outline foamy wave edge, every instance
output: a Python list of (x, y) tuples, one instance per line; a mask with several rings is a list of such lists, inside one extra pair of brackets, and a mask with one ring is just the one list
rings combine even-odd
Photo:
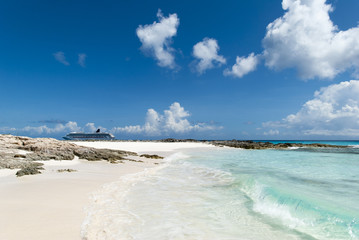
[(266, 195), (267, 195), (264, 190), (265, 186), (255, 181), (254, 185), (251, 187), (242, 188), (241, 190), (250, 198), (252, 199), (253, 203), (253, 210), (261, 214), (266, 215), (272, 218), (276, 218), (278, 220), (283, 224), (288, 227), (294, 229), (299, 226), (305, 226), (306, 224), (304, 221), (293, 216), (290, 212), (289, 208), (285, 205), (281, 205), (277, 203), (270, 201)]
[[(188, 158), (189, 156), (181, 152), (177, 152), (163, 159), (163, 163), (159, 166), (151, 168), (147, 168), (140, 172), (132, 174), (127, 174), (119, 178), (119, 180), (114, 182), (108, 183), (102, 186), (101, 189), (92, 193), (90, 199), (90, 204), (84, 208), (86, 216), (81, 227), (81, 240), (108, 239), (118, 239), (111, 236), (114, 232), (118, 232), (118, 229), (114, 229), (112, 228), (118, 224), (106, 225), (105, 224), (112, 221), (116, 222), (116, 220), (113, 213), (121, 212), (119, 204), (124, 202), (126, 196), (132, 187), (137, 183), (145, 180), (163, 168), (168, 167), (170, 163), (178, 160)], [(129, 215), (136, 219), (137, 217), (134, 213), (126, 212), (127, 217)], [(121, 239), (128, 239), (130, 236), (121, 235)]]

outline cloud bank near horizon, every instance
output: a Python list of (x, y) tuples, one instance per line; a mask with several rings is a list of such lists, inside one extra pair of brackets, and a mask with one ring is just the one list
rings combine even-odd
[(46, 135), (59, 133), (68, 131), (69, 132), (81, 131), (82, 129), (78, 126), (76, 122), (70, 121), (65, 124), (61, 123), (56, 124), (54, 127), (48, 127), (47, 125), (35, 126), (28, 126), (21, 128), (4, 127), (0, 128), (0, 132), (5, 133), (21, 133), (21, 134), (25, 133), (37, 135)]
[(144, 125), (130, 125), (122, 127), (115, 127), (111, 129), (108, 129), (101, 126), (96, 126), (95, 123), (88, 123), (83, 127), (79, 126), (77, 122), (73, 121), (70, 121), (66, 123), (57, 123), (53, 128), (46, 125), (36, 126), (28, 126), (21, 128), (4, 127), (0, 128), (0, 132), (4, 133), (29, 134), (38, 136), (45, 135), (64, 134), (70, 132), (95, 132), (99, 127), (103, 132), (107, 131), (114, 134), (122, 134), (124, 133), (128, 135), (159, 136), (181, 135), (196, 132), (202, 132), (219, 130), (223, 128), (223, 127), (205, 123), (200, 123), (192, 124), (188, 119), (191, 114), (182, 107), (178, 102), (175, 102), (169, 106), (169, 109), (165, 110), (162, 115), (153, 109), (148, 109)]
[(146, 53), (148, 53), (154, 57), (157, 61), (159, 66), (163, 67), (167, 67), (171, 69), (175, 68), (176, 64), (175, 65), (174, 49), (170, 46), (173, 38), (177, 33), (177, 29), (179, 25), (179, 19), (176, 13), (172, 14), (171, 13), (168, 17), (164, 17), (160, 9), (159, 9), (157, 14), (158, 22), (153, 22), (153, 24), (145, 25), (144, 26), (140, 25), (136, 30), (137, 35), (142, 44), (141, 49)]
[(352, 80), (350, 81), (345, 81), (338, 84), (333, 84), (323, 88), (315, 92), (313, 99), (307, 101), (297, 113), (291, 114), (280, 121), (269, 122), (263, 123), (263, 127), (271, 130), (265, 132), (265, 135), (278, 135), (279, 131), (284, 134), (293, 134), (301, 136), (336, 136), (341, 137), (345, 136), (350, 137), (359, 137), (359, 80)]
[(208, 131), (219, 130), (223, 128), (219, 126), (210, 125), (203, 123), (191, 124), (188, 119), (190, 113), (183, 108), (178, 102), (174, 102), (163, 114), (159, 114), (158, 112), (153, 109), (148, 109), (146, 117), (145, 125), (137, 125), (131, 126), (119, 127), (112, 129), (112, 132), (117, 133), (142, 134), (149, 136), (167, 136), (171, 134), (183, 134), (195, 131)]

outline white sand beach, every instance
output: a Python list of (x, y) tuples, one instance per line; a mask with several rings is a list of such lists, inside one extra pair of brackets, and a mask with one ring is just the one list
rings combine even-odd
[[(42, 174), (19, 177), (15, 176), (16, 170), (0, 169), (0, 240), (50, 240), (64, 240), (81, 239), (80, 234), (81, 225), (85, 216), (84, 207), (88, 204), (91, 193), (99, 189), (103, 185), (118, 180), (121, 176), (142, 171), (147, 168), (155, 167), (162, 160), (141, 158), (144, 162), (125, 161), (124, 163), (113, 164), (103, 161), (92, 162), (75, 158), (71, 161), (43, 161), (45, 170), (42, 170)], [(146, 153), (168, 156), (181, 149), (198, 148), (214, 148), (214, 146), (202, 143), (167, 143), (145, 142), (75, 142), (79, 145), (97, 148), (104, 148), (137, 152), (141, 154)], [(57, 172), (61, 169), (72, 169), (77, 171), (71, 172)]]

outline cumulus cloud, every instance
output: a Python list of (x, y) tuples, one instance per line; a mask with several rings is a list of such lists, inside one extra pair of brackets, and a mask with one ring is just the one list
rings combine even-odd
[(99, 128), (95, 126), (95, 123), (88, 123), (86, 124), (84, 130), (85, 128), (85, 132), (94, 132)]
[(171, 14), (167, 17), (164, 17), (161, 11), (162, 10), (158, 10), (157, 16), (159, 21), (149, 25), (139, 26), (136, 31), (138, 37), (142, 44), (142, 50), (151, 54), (158, 61), (158, 65), (162, 67), (166, 67), (173, 68), (176, 66), (173, 53), (174, 49), (170, 47), (172, 39), (177, 33), (177, 29), (179, 25), (179, 19), (176, 14)]
[(61, 63), (67, 66), (71, 64), (66, 60), (64, 52), (60, 51), (53, 54), (53, 55), (56, 60)]
[(148, 109), (145, 124), (141, 126), (141, 125), (118, 127), (112, 129), (112, 132), (117, 133), (140, 134), (145, 134), (149, 136), (156, 136), (172, 134), (180, 134), (187, 133), (193, 131), (198, 131), (215, 130), (223, 128), (212, 125), (210, 125), (203, 123), (191, 124), (187, 118), (190, 116), (190, 113), (183, 108), (178, 102), (174, 102), (167, 111), (166, 109), (163, 114), (159, 114), (158, 112), (153, 109)]
[(227, 76), (232, 76), (240, 78), (249, 73), (255, 70), (259, 62), (260, 56), (253, 53), (252, 53), (247, 57), (238, 57), (237, 55), (236, 62), (232, 67), (231, 70), (227, 69), (224, 71), (224, 75)]
[(273, 69), (280, 70), (287, 68), (295, 68), (303, 79), (311, 79), (315, 77), (332, 79), (338, 74), (352, 68), (358, 71), (359, 67), (359, 27), (351, 28), (345, 31), (340, 31), (338, 27), (331, 21), (329, 14), (333, 9), (331, 5), (326, 3), (326, 0), (283, 0), (282, 6), (286, 13), (267, 26), (267, 32), (263, 42), (264, 50), (263, 54), (266, 62), (266, 66)]
[(199, 60), (199, 61), (196, 66), (196, 70), (201, 74), (205, 72), (207, 69), (211, 69), (212, 68), (216, 65), (221, 66), (221, 65), (226, 63), (226, 59), (222, 56), (218, 55), (219, 47), (217, 41), (217, 40), (210, 38), (204, 38), (203, 41), (199, 42), (193, 46), (193, 56)]
[(359, 80), (351, 80), (328, 86), (315, 92), (313, 99), (307, 101), (297, 113), (289, 115), (281, 121), (264, 123), (263, 126), (269, 128), (282, 128), (289, 132), (305, 135), (339, 136), (359, 136)]
[(39, 121), (39, 122), (52, 124), (56, 123), (54, 127), (49, 127), (48, 125), (34, 126), (28, 126), (21, 128), (16, 128), (4, 127), (0, 128), (0, 132), (5, 133), (17, 133), (35, 135), (49, 135), (62, 133), (75, 132), (95, 132), (99, 127), (102, 131), (106, 131), (107, 129), (103, 127), (99, 126), (95, 126), (95, 124), (93, 123), (87, 123), (84, 127), (78, 126), (77, 122), (71, 121), (69, 121), (65, 123), (58, 123), (60, 121), (54, 120), (46, 120), (44, 121)]
[(16, 131), (16, 128), (10, 127), (0, 127), (0, 131), (1, 133), (5, 133), (6, 134), (11, 133)]
[(83, 53), (79, 53), (81, 54), (78, 54), (78, 63), (81, 67), (85, 67), (86, 66), (85, 61), (87, 57), (87, 55)]
[(31, 126), (27, 126), (23, 128), (14, 130), (14, 131), (31, 133), (32, 134), (39, 134), (37, 135), (44, 134), (51, 134), (64, 132), (68, 131), (72, 132), (75, 131), (79, 131), (82, 129), (76, 124), (78, 123), (70, 121), (65, 124), (56, 124), (55, 127), (48, 127), (47, 125), (37, 126), (38, 127)]
[(303, 79), (312, 79), (317, 77), (324, 79), (332, 79), (337, 75), (350, 69), (354, 69), (354, 76), (359, 76), (359, 26), (354, 27), (346, 30), (340, 30), (332, 21), (329, 14), (333, 11), (332, 5), (326, 3), (326, 0), (282, 0), (282, 7), (285, 12), (283, 16), (270, 23), (267, 27), (265, 36), (263, 40), (263, 51), (260, 55), (251, 54), (247, 57), (237, 57), (236, 63), (231, 70), (227, 69), (224, 71), (224, 75), (229, 76), (242, 77), (250, 72), (255, 70), (260, 58), (264, 58), (266, 67), (276, 70), (291, 69), (296, 69), (299, 75)]
[(269, 131), (262, 133), (266, 136), (280, 135), (278, 134), (280, 133), (279, 130), (275, 130), (271, 129)]
[(132, 125), (121, 127), (115, 127), (111, 129), (107, 129), (103, 127), (94, 125), (96, 123), (88, 123), (84, 126), (80, 126), (76, 123), (78, 122), (70, 121), (64, 124), (55, 122), (57, 121), (46, 122), (51, 124), (58, 123), (53, 127), (49, 127), (48, 125), (34, 126), (28, 126), (21, 128), (0, 127), (0, 133), (10, 133), (34, 135), (38, 136), (49, 135), (72, 132), (94, 132), (100, 128), (102, 132), (119, 133), (125, 133), (131, 135), (162, 136), (173, 134), (183, 134), (192, 132), (209, 131), (218, 130), (224, 128), (211, 123), (198, 123), (194, 124), (189, 121), (190, 113), (183, 108), (178, 102), (174, 102), (170, 107), (161, 114), (153, 109), (148, 109), (147, 112), (145, 122), (143, 125)]

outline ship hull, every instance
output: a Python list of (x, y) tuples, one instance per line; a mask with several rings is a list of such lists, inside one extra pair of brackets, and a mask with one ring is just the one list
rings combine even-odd
[(80, 141), (93, 140), (97, 141), (106, 140), (114, 140), (115, 138), (112, 134), (106, 133), (95, 133), (91, 134), (85, 133), (70, 133), (63, 137), (65, 140)]

